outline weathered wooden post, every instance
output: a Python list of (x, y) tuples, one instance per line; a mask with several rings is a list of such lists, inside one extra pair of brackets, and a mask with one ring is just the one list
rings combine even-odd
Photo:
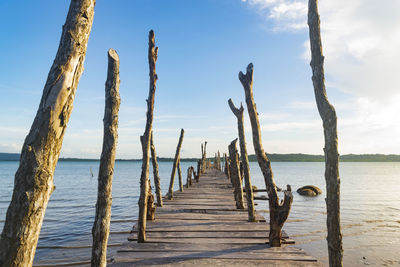
[(181, 129), (180, 137), (178, 143), (175, 156), (172, 170), (171, 177), (168, 194), (168, 199), (171, 200), (173, 199), (173, 194), (174, 180), (177, 167), (178, 164), (180, 159), (180, 151), (183, 140), (184, 134), (184, 129)]
[(50, 196), (55, 188), (53, 182), (53, 176), (60, 152), (65, 131), (72, 111), (75, 94), (83, 69), (88, 41), (93, 21), (95, 1), (91, 0), (71, 1), (62, 33), (58, 50), (52, 65), (45, 84), (40, 104), (28, 135), (22, 148), (19, 167), (15, 175), (13, 195), (9, 206), (0, 240), (0, 266), (32, 266), (38, 240), (44, 216)]
[(230, 108), (236, 117), (237, 118), (240, 149), (241, 160), (243, 173), (245, 182), (246, 193), (248, 212), (248, 222), (252, 222), (256, 221), (255, 216), (253, 192), (251, 181), (249, 164), (245, 138), (243, 118), (243, 113), (244, 109), (242, 103), (239, 109), (235, 107), (234, 103), (233, 103), (232, 99), (229, 99), (228, 102)]
[(201, 168), (201, 173), (198, 173), (198, 177), (199, 176), (205, 172), (206, 168), (208, 168), (207, 164), (207, 160), (206, 151), (207, 141), (205, 141), (204, 146), (204, 152), (202, 154), (202, 159), (201, 163), (202, 161)]
[(221, 171), (222, 170), (221, 163), (221, 158), (219, 150), (217, 155), (218, 163), (218, 170)]
[(238, 209), (244, 209), (243, 196), (243, 192), (241, 184), (242, 184), (239, 169), (239, 162), (238, 153), (236, 147), (237, 138), (233, 140), (229, 146), (230, 162), (230, 172), (232, 181), (234, 188), (234, 192), (236, 203), (237, 210)]
[(201, 174), (202, 163), (201, 165), (202, 160), (198, 160), (197, 165), (197, 175), (195, 171), (195, 178), (197, 184), (199, 182), (199, 178)]
[(180, 162), (180, 158), (177, 165), (178, 174), (179, 182), (179, 188), (180, 192), (183, 192), (183, 181), (181, 169)]
[(282, 204), (280, 204), (276, 186), (274, 180), (270, 162), (263, 148), (261, 138), (261, 134), (256, 106), (254, 101), (252, 89), (253, 83), (253, 65), (250, 63), (247, 68), (246, 74), (239, 72), (239, 79), (244, 87), (246, 102), (252, 128), (253, 143), (258, 162), (263, 174), (269, 198), (270, 220), (270, 229), (269, 240), (270, 246), (277, 247), (281, 246), (281, 242), (282, 234), (281, 229), (289, 214), (293, 198), (290, 186), (287, 184), (287, 189), (284, 193), (284, 200)]
[(229, 161), (226, 152), (224, 155), (225, 163), (225, 167), (224, 171), (227, 177), (227, 179), (231, 180), (230, 179), (229, 165)]
[(156, 208), (154, 204), (154, 195), (152, 194), (151, 183), (150, 179), (148, 179), (148, 185), (147, 202), (147, 206), (146, 219), (151, 221), (155, 220), (155, 214)]
[(98, 181), (98, 194), (96, 206), (96, 211), (94, 224), (92, 230), (93, 241), (92, 250), (91, 266), (101, 266), (105, 267), (107, 263), (107, 257), (106, 259), (111, 214), (112, 196), (112, 183), (114, 171), (115, 156), (118, 136), (118, 114), (120, 103), (119, 86), (120, 82), (119, 75), (119, 57), (115, 50), (109, 48), (108, 55), (108, 71), (105, 89), (105, 110), (103, 122), (104, 122), (104, 129), (103, 146), (100, 161)]
[(147, 101), (147, 107), (145, 132), (140, 138), (142, 149), (143, 156), (140, 183), (139, 211), (138, 224), (138, 242), (140, 243), (145, 242), (146, 238), (146, 223), (148, 210), (149, 176), (149, 159), (150, 141), (152, 133), (152, 129), (153, 115), (155, 94), (157, 77), (156, 70), (155, 68), (158, 55), (158, 47), (155, 47), (155, 39), (154, 32), (152, 29), (149, 33), (149, 46), (148, 50), (149, 72), (150, 80), (149, 91), (149, 95)]
[(327, 227), (328, 233), (327, 238), (329, 257), (329, 264), (331, 267), (342, 266), (343, 253), (342, 242), (342, 237), (340, 225), (340, 188), (339, 165), (338, 140), (337, 129), (337, 119), (335, 109), (329, 102), (327, 97), (324, 79), (324, 58), (322, 50), (322, 44), (320, 32), (320, 20), (318, 10), (317, 0), (309, 0), (308, 7), (308, 21), (311, 51), (311, 66), (313, 75), (312, 78), (314, 89), (315, 97), (319, 113), (322, 119), (323, 123), (325, 142), (325, 146), (324, 150), (325, 156), (325, 175), (327, 194), (326, 193), (327, 216)]
[(152, 131), (151, 138), (151, 148), (150, 146), (151, 152), (151, 156), (153, 169), (153, 173), (155, 186), (155, 191), (157, 199), (157, 206), (162, 207), (163, 205), (162, 195), (161, 188), (160, 180), (158, 163), (157, 158), (155, 147), (153, 140), (153, 133)]
[(187, 171), (187, 177), (186, 188), (190, 188), (188, 187), (192, 186), (192, 174), (194, 170), (193, 166), (190, 166)]

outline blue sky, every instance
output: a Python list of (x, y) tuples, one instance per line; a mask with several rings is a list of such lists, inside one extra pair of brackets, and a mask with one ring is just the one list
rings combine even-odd
[[(185, 129), (182, 157), (200, 156), (200, 142), (207, 140), (211, 154), (217, 150), (226, 151), (227, 146), (237, 135), (236, 121), (227, 104), (227, 99), (232, 98), (237, 105), (244, 100), (244, 93), (237, 76), (251, 61), (255, 67), (254, 94), (260, 116), (264, 146), (268, 153), (305, 153), (322, 154), (323, 140), (322, 124), (315, 105), (309, 64), (308, 31), (306, 24), (306, 0), (159, 0), (111, 1), (97, 0), (94, 22), (88, 46), (84, 72), (79, 83), (72, 114), (64, 140), (61, 157), (100, 157), (102, 141), (102, 121), (104, 109), (104, 86), (107, 68), (107, 49), (114, 48), (120, 56), (121, 94), (118, 158), (141, 158), (139, 136), (144, 132), (146, 107), (145, 102), (148, 92), (147, 36), (150, 29), (154, 29), (159, 52), (157, 71), (159, 77), (156, 94), (154, 126), (155, 142), (159, 156), (173, 156), (180, 129)], [(325, 54), (328, 96), (336, 108), (339, 119), (339, 153), (400, 153), (399, 89), (400, 81), (398, 70), (400, 37), (400, 3), (395, 0), (385, 0), (385, 7), (372, 0), (355, 0), (350, 3), (344, 1), (322, 0), (320, 5), (322, 34)], [(2, 54), (0, 81), (0, 152), (19, 152), (37, 109), (48, 72), (54, 58), (70, 1), (28, 1), (20, 6), (16, 1), (4, 0), (0, 2), (0, 47)], [(249, 153), (253, 152), (249, 124), (246, 113), (246, 134)]]

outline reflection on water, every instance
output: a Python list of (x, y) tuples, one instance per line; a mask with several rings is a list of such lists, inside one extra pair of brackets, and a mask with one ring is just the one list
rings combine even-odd
[[(359, 266), (364, 265), (391, 266), (400, 265), (400, 208), (400, 163), (340, 163), (341, 185), (341, 212), (345, 266)], [(51, 197), (46, 213), (39, 241), (37, 254), (35, 258), (35, 263), (54, 254), (47, 248), (58, 246), (79, 247), (91, 245), (91, 234), (97, 194), (97, 179), (91, 177), (90, 167), (97, 178), (98, 162), (59, 162), (55, 174), (56, 189)], [(303, 197), (294, 192), (294, 199), (292, 211), (283, 229), (295, 240), (297, 245), (326, 264), (327, 260), (325, 196)], [(117, 162), (113, 184), (113, 198), (111, 232), (120, 233), (113, 236), (109, 244), (116, 244), (126, 240), (126, 232), (130, 231), (137, 214), (140, 170), (141, 166), (139, 162)], [(325, 191), (324, 170), (324, 163), (274, 163), (272, 165), (277, 185), (283, 187), (287, 184), (291, 184), (294, 191), (301, 186), (309, 184), (315, 185)], [(0, 162), (0, 227), (4, 225), (5, 213), (11, 197), (13, 185), (13, 177), (18, 166), (18, 162)], [(160, 162), (160, 173), (164, 195), (168, 187), (172, 163)], [(256, 163), (251, 163), (252, 181), (258, 188), (265, 188), (263, 177)], [(266, 201), (258, 201), (257, 210), (268, 217), (268, 206)], [(182, 174), (191, 165), (196, 166), (195, 163), (182, 162)], [(178, 188), (178, 179), (175, 178), (175, 188)]]

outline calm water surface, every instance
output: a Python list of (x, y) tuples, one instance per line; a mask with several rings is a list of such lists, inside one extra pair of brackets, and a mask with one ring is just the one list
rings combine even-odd
[[(378, 266), (400, 266), (400, 163), (340, 163), (341, 183), (341, 213), (345, 266), (373, 265)], [(35, 262), (39, 263), (49, 256), (55, 246), (89, 246), (91, 242), (91, 234), (97, 194), (97, 178), (98, 162), (59, 162), (55, 174), (56, 189), (52, 195), (46, 213), (39, 241)], [(284, 229), (295, 241), (297, 245), (326, 264), (327, 260), (326, 229), (326, 211), (324, 195), (312, 198), (304, 197), (294, 193), (294, 200), (292, 210)], [(129, 231), (138, 213), (137, 208), (141, 162), (116, 162), (115, 173), (113, 184), (113, 198), (111, 231), (115, 233)], [(324, 163), (285, 163), (273, 162), (272, 166), (278, 186), (285, 187), (286, 184), (291, 184), (294, 190), (303, 185), (314, 184), (325, 191), (324, 170)], [(19, 162), (0, 162), (0, 227), (3, 227), (6, 212), (12, 193), (14, 175)], [(163, 194), (165, 194), (168, 187), (172, 163), (168, 162), (160, 162), (160, 171)], [(256, 163), (251, 163), (252, 181), (258, 188), (265, 188), (263, 177)], [(264, 201), (259, 201), (256, 209), (268, 218), (268, 204)], [(182, 172), (186, 178), (186, 168), (196, 163), (182, 162)], [(94, 170), (94, 179), (90, 174), (90, 169)], [(120, 242), (120, 240), (110, 240), (110, 243)], [(178, 188), (177, 176), (174, 188)], [(126, 233), (123, 237), (126, 241)]]

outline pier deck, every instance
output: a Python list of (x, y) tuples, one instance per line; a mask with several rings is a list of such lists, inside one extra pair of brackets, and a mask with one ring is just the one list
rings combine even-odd
[(112, 266), (150, 266), (154, 265), (173, 266), (245, 266), (260, 265), (285, 266), (323, 266), (313, 257), (308, 255), (301, 249), (286, 245), (295, 243), (284, 232), (284, 245), (279, 248), (273, 248), (268, 245), (268, 236), (269, 226), (261, 215), (256, 214), (258, 222), (248, 222), (247, 210), (236, 210), (232, 186), (223, 173), (213, 169), (208, 169), (206, 173), (201, 176), (199, 183), (193, 182), (192, 186), (184, 189), (184, 192), (175, 192), (173, 200), (164, 199), (164, 206), (157, 208), (155, 221), (148, 221), (146, 232), (147, 238), (145, 243), (137, 243), (137, 235), (134, 227), (128, 242), (119, 247), (114, 257)]

